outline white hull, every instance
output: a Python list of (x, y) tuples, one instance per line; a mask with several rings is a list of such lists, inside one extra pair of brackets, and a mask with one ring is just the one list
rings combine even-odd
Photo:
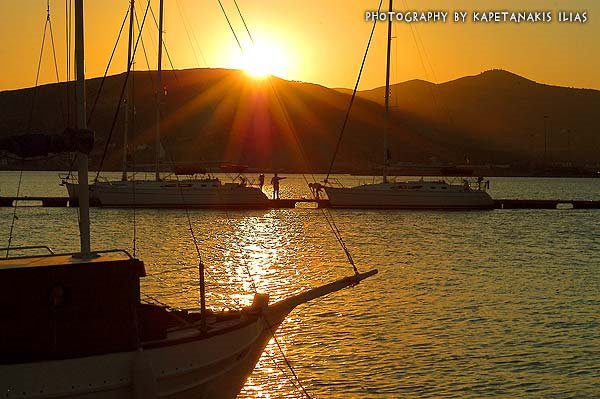
[[(219, 181), (214, 179), (205, 180), (131, 181), (96, 182), (92, 187), (90, 193), (92, 198), (97, 199), (101, 206), (114, 207), (166, 207), (221, 208), (267, 208), (269, 204), (268, 198), (259, 188), (246, 186), (235, 183), (227, 183), (223, 184)], [(65, 182), (70, 198), (76, 197), (75, 185)]]
[(492, 209), (494, 205), (492, 198), (484, 190), (473, 190), (462, 186), (452, 185), (442, 182), (431, 182), (413, 181), (415, 182), (367, 184), (350, 188), (334, 187), (324, 187), (332, 208), (362, 208), (385, 209)]
[(200, 336), (197, 327), (172, 333), (166, 340), (144, 344), (142, 350), (81, 358), (10, 365), (0, 365), (0, 396), (4, 398), (77, 398), (101, 399), (108, 398), (196, 398), (235, 398), (253, 369), (272, 334), (287, 312), (281, 314), (267, 316), (273, 328), (268, 328), (264, 317), (259, 317), (245, 325), (208, 336)]

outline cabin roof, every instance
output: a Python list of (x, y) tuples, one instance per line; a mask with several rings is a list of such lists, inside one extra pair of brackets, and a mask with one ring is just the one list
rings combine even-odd
[(88, 259), (83, 259), (73, 255), (76, 254), (63, 254), (41, 255), (19, 257), (4, 259), (0, 259), (0, 271), (4, 270), (28, 268), (77, 266), (87, 264), (97, 264), (111, 262), (119, 262), (135, 260), (124, 251), (115, 250), (113, 251), (105, 251), (98, 253), (98, 256)]

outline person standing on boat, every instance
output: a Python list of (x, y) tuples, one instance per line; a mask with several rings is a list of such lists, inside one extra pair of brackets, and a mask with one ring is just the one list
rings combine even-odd
[(273, 178), (271, 179), (271, 183), (273, 187), (273, 199), (279, 199), (279, 184), (280, 180), (282, 180), (286, 178), (287, 177), (278, 177), (277, 173), (275, 173)]
[(262, 191), (264, 184), (265, 179), (265, 175), (261, 173), (259, 176), (258, 181), (259, 189)]

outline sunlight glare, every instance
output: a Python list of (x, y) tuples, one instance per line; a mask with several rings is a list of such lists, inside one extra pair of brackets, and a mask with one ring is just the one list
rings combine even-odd
[(271, 75), (281, 76), (285, 74), (286, 66), (286, 61), (283, 52), (280, 47), (273, 44), (262, 41), (254, 44), (246, 48), (241, 60), (241, 68), (249, 75), (255, 78), (261, 79)]

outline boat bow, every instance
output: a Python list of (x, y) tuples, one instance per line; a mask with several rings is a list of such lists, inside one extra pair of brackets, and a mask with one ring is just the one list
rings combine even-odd
[(357, 285), (363, 280), (372, 276), (378, 273), (377, 268), (363, 273), (359, 273), (313, 288), (292, 296), (269, 305), (264, 315), (271, 325), (278, 325), (283, 319), (288, 314), (297, 306), (318, 298), (340, 290), (347, 287)]

